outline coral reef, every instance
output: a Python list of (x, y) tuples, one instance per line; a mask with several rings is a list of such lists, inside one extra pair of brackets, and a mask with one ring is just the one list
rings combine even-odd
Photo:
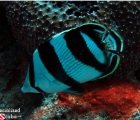
[[(8, 2), (0, 2), (0, 62), (0, 86), (1, 84), (0, 93), (0, 108), (21, 108), (21, 115), (27, 118), (34, 119), (47, 117), (51, 119), (61, 119), (76, 118), (76, 117), (88, 119), (121, 119), (139, 119), (139, 112), (140, 94), (139, 95), (140, 87), (139, 79), (140, 81), (140, 67), (139, 63), (140, 59), (140, 32), (139, 28), (140, 24), (139, 20), (140, 18), (140, 2), (94, 2), (96, 1), (85, 2), (62, 1), (56, 2), (52, 1), (46, 2), (35, 1), (21, 2), (16, 1), (12, 2)], [(86, 83), (80, 86), (86, 90), (86, 93), (80, 96), (70, 95), (62, 93), (52, 95), (52, 97), (47, 97), (43, 99), (43, 95), (39, 94), (24, 94), (20, 92), (20, 88), (24, 80), (30, 57), (28, 54), (32, 54), (35, 48), (39, 46), (40, 43), (47, 40), (53, 35), (65, 30), (82, 24), (88, 22), (97, 22), (106, 26), (108, 30), (114, 29), (122, 35), (125, 43), (125, 49), (123, 53), (120, 53), (121, 57), (121, 63), (115, 73), (103, 80)], [(50, 104), (53, 106), (48, 106)]]
[[(93, 18), (90, 18), (92, 13), (95, 8), (96, 11), (96, 5), (94, 8), (94, 2), (85, 2), (84, 1), (83, 7), (79, 2), (76, 2), (76, 4), (74, 4), (70, 2), (53, 2), (49, 1), (51, 2), (5, 2), (1, 5), (7, 6), (6, 8), (7, 12), (8, 10), (7, 17), (10, 22), (11, 28), (14, 35), (17, 41), (30, 53), (44, 40), (48, 40), (48, 38), (57, 33), (74, 26), (79, 25), (86, 22), (93, 21)], [(85, 9), (85, 4), (88, 8)], [(78, 3), (78, 6), (77, 7), (77, 3)]]
[(113, 119), (120, 119), (125, 120), (129, 118), (135, 110), (139, 109), (140, 108), (139, 104), (140, 100), (140, 82), (139, 84), (128, 80), (118, 79), (120, 80), (114, 79), (108, 79), (99, 81), (91, 82), (87, 83), (81, 86), (85, 87), (86, 93), (81, 96), (70, 95), (62, 93), (59, 93), (59, 100), (58, 102), (60, 106), (66, 106), (72, 108), (67, 112), (72, 115), (71, 116), (73, 119), (73, 114), (77, 113), (78, 114), (80, 115), (84, 113), (84, 114), (88, 113), (92, 111), (95, 115), (99, 113), (99, 112), (103, 112), (106, 113), (106, 117)]
[(139, 120), (140, 118), (140, 111), (135, 111), (137, 112), (134, 112), (132, 116), (129, 120)]

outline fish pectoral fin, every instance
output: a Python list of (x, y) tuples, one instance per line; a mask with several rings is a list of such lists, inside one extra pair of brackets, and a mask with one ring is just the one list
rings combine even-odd
[(85, 92), (84, 89), (78, 86), (74, 86), (76, 87), (72, 87), (63, 91), (65, 93), (73, 94), (78, 95), (80, 95), (84, 93)]

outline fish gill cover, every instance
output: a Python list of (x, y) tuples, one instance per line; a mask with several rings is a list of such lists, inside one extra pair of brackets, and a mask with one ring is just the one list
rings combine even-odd
[[(140, 91), (139, 75), (140, 67), (139, 63), (140, 59), (140, 28), (139, 30), (140, 22), (139, 23), (140, 15), (140, 2), (91, 2), (79, 2), (68, 1), (62, 2), (63, 1), (56, 2), (52, 1), (46, 2), (17, 2), (0, 2), (0, 50), (0, 86), (1, 84), (0, 93), (0, 109), (11, 108), (21, 108), (21, 115), (23, 118), (36, 119), (43, 119), (44, 117), (50, 119), (64, 119), (73, 118), (102, 119), (100, 118), (109, 119), (118, 119), (122, 120), (127, 119), (134, 119), (139, 117)], [(71, 95), (62, 93), (54, 94), (45, 98), (39, 94), (24, 94), (20, 92), (20, 87), (22, 86), (25, 76), (30, 56), (27, 54), (31, 54), (42, 42), (47, 40), (52, 36), (67, 29), (84, 24), (87, 22), (96, 22), (106, 26), (107, 30), (114, 29), (124, 38), (125, 48), (123, 53), (121, 56), (121, 62), (117, 70), (110, 76), (100, 81), (91, 82), (81, 85), (86, 91), (83, 95), (79, 96)]]

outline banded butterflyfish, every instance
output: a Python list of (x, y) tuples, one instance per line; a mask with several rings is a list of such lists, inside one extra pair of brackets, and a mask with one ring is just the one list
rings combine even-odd
[(123, 40), (119, 34), (112, 29), (108, 34), (106, 28), (102, 24), (91, 23), (87, 23), (80, 26), (67, 30), (55, 35), (48, 41), (41, 44), (34, 52), (31, 58), (24, 84), (22, 90), (24, 93), (29, 92), (38, 93), (43, 92), (48, 93), (63, 92), (67, 92), (73, 94), (81, 94), (85, 91), (79, 87), (79, 84), (89, 81), (98, 79), (103, 78), (113, 73), (117, 68), (119, 64), (120, 60), (120, 56), (116, 52), (122, 52), (124, 44)]

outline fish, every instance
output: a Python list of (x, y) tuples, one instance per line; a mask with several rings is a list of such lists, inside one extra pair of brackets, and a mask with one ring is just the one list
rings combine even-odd
[(23, 93), (52, 93), (65, 92), (71, 94), (75, 94), (80, 95), (84, 93), (84, 89), (80, 87), (80, 84), (90, 81), (92, 81), (106, 77), (112, 74), (117, 68), (120, 62), (120, 56), (117, 52), (122, 52), (124, 48), (124, 43), (123, 39), (117, 32), (111, 29), (108, 33), (106, 27), (101, 24), (97, 23), (86, 23), (81, 25), (61, 32), (51, 37), (49, 40), (42, 43), (39, 46), (34, 52), (32, 56), (28, 67), (26, 76), (25, 81), (21, 89)]

